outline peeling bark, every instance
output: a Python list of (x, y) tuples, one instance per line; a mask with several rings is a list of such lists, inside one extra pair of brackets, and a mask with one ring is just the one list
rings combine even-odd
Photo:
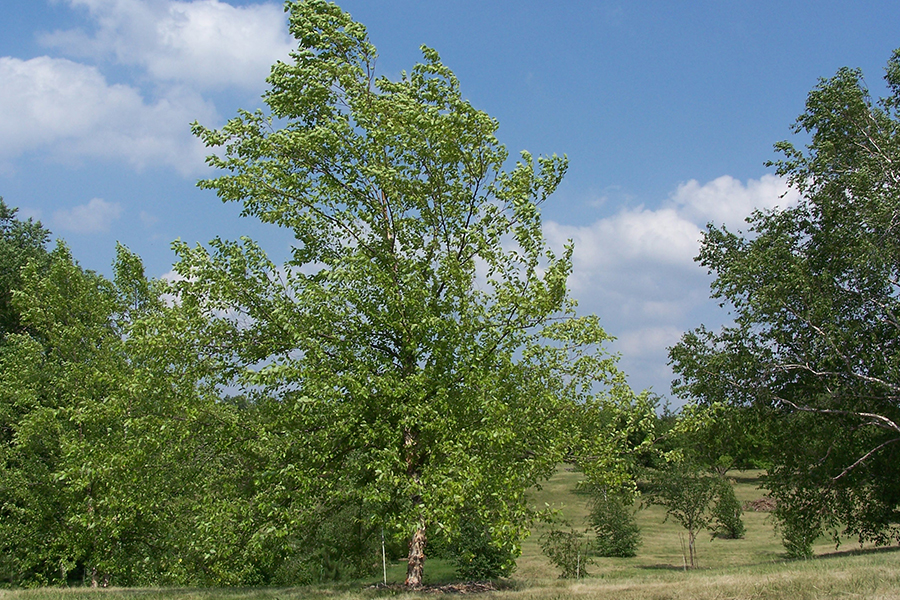
[(419, 587), (423, 585), (423, 577), (425, 557), (425, 549), (427, 542), (426, 534), (424, 525), (420, 525), (413, 535), (409, 543), (409, 548), (407, 574), (405, 585), (408, 587)]

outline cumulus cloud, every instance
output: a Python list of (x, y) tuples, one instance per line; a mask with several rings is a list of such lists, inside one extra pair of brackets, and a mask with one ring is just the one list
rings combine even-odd
[(122, 206), (116, 202), (107, 202), (99, 198), (94, 198), (84, 205), (80, 205), (68, 210), (58, 210), (53, 213), (53, 225), (55, 229), (85, 234), (103, 232), (108, 231), (113, 222), (117, 220), (122, 214)]
[(656, 313), (670, 317), (680, 312), (673, 307), (679, 298), (687, 298), (697, 281), (705, 278), (693, 259), (698, 253), (702, 230), (706, 222), (724, 223), (738, 228), (754, 208), (770, 208), (778, 205), (785, 206), (796, 201), (796, 192), (788, 188), (785, 181), (776, 176), (766, 175), (759, 179), (743, 183), (729, 176), (723, 176), (705, 184), (693, 180), (678, 186), (672, 196), (660, 208), (652, 209), (641, 206), (626, 209), (588, 225), (566, 225), (551, 221), (545, 223), (545, 233), (551, 245), (558, 248), (571, 238), (576, 245), (571, 283), (574, 292), (590, 297), (597, 294), (634, 296), (634, 301), (628, 304), (630, 312), (648, 312), (637, 307), (655, 306)]
[(678, 186), (672, 200), (685, 217), (701, 224), (708, 222), (728, 225), (732, 228), (739, 228), (746, 217), (750, 215), (754, 209), (771, 209), (777, 207), (785, 207), (796, 203), (798, 196), (796, 190), (788, 188), (784, 180), (778, 176), (767, 174), (756, 180), (748, 180), (745, 184), (727, 174), (703, 185), (694, 179)]
[(0, 159), (9, 159), (33, 150), (41, 150), (59, 159), (98, 157), (123, 159), (138, 168), (151, 164), (167, 164), (186, 174), (196, 173), (203, 166), (206, 149), (190, 134), (189, 123), (196, 119), (210, 121), (216, 118), (215, 108), (195, 93), (182, 89), (172, 89), (156, 101), (147, 102), (138, 90), (127, 85), (109, 84), (97, 68), (62, 59), (40, 57), (28, 60), (0, 57), (0, 155)]
[(545, 223), (545, 234), (551, 246), (559, 248), (569, 239), (574, 241), (573, 271), (570, 281), (573, 296), (580, 300), (580, 312), (599, 314), (609, 332), (619, 338), (613, 348), (623, 355), (622, 368), (634, 377), (632, 383), (638, 388), (653, 387), (658, 393), (667, 393), (671, 374), (659, 365), (666, 364), (666, 349), (677, 342), (683, 332), (704, 322), (713, 323), (722, 317), (708, 297), (709, 276), (693, 261), (699, 250), (702, 230), (707, 222), (728, 225), (732, 230), (741, 228), (746, 217), (756, 208), (765, 209), (793, 204), (798, 196), (781, 177), (766, 175), (759, 179), (742, 182), (730, 176), (723, 176), (704, 184), (692, 180), (680, 185), (660, 207), (653, 209), (642, 206), (626, 208), (615, 214), (586, 225), (566, 225), (551, 221)]
[(216, 89), (233, 86), (256, 89), (261, 86), (275, 60), (286, 59), (294, 44), (287, 28), (281, 3), (256, 4), (239, 7), (215, 0), (174, 1), (170, 0), (67, 0), (71, 6), (86, 9), (96, 26), (95, 31), (71, 30), (58, 31), (41, 36), (43, 43), (74, 55), (114, 59), (117, 63), (144, 68), (153, 80), (160, 82), (176, 82), (200, 89)]

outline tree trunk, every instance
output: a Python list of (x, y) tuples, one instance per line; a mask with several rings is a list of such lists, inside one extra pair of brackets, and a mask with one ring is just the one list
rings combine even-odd
[(689, 550), (690, 566), (692, 569), (695, 568), (695, 542), (696, 536), (694, 530), (689, 530)]
[[(407, 574), (405, 585), (411, 588), (417, 588), (422, 586), (425, 557), (426, 537), (426, 521), (423, 515), (418, 515), (418, 525), (409, 542)], [(416, 489), (420, 482), (417, 432), (407, 428), (404, 432), (404, 452), (407, 469), (407, 474)], [(412, 506), (419, 506), (422, 500), (417, 491), (410, 498)]]
[(422, 586), (423, 582), (423, 575), (425, 558), (426, 536), (424, 523), (417, 528), (409, 543), (408, 564), (405, 586), (414, 588)]

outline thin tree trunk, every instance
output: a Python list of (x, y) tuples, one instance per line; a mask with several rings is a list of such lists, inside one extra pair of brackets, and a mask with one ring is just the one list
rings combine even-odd
[(695, 568), (695, 540), (696, 538), (694, 530), (689, 530), (689, 548), (690, 566), (692, 569)]
[(414, 533), (409, 543), (407, 575), (405, 585), (413, 588), (422, 586), (423, 582), (423, 577), (425, 557), (425, 548), (427, 542), (425, 528), (424, 524), (421, 524)]

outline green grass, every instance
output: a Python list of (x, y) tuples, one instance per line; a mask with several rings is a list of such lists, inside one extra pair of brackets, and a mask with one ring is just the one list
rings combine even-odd
[[(488, 597), (499, 600), (548, 600), (568, 598), (589, 598), (625, 600), (736, 599), (769, 599), (798, 600), (832, 598), (867, 598), (900, 599), (900, 548), (858, 548), (849, 543), (838, 552), (829, 538), (821, 538), (815, 547), (816, 558), (804, 561), (787, 561), (768, 513), (744, 512), (747, 535), (741, 540), (713, 539), (705, 533), (698, 536), (699, 569), (684, 570), (681, 541), (685, 534), (675, 521), (665, 521), (664, 509), (651, 506), (637, 513), (644, 541), (636, 557), (627, 559), (597, 558), (589, 570), (591, 577), (576, 582), (557, 580), (555, 570), (541, 553), (538, 541), (541, 525), (525, 542), (514, 578)], [(399, 589), (370, 587), (381, 580), (381, 573), (370, 581), (288, 588), (181, 589), (92, 590), (83, 588), (0, 591), (0, 600), (304, 600), (318, 597), (339, 600), (387, 598), (419, 598), (431, 596)], [(581, 474), (562, 466), (552, 478), (532, 494), (532, 500), (540, 508), (549, 503), (576, 527), (586, 527), (588, 496), (574, 492)], [(759, 489), (759, 472), (743, 472), (732, 474), (738, 499), (743, 502), (760, 498), (766, 491)], [(426, 565), (426, 583), (445, 583), (453, 580), (453, 567), (447, 561), (429, 560)], [(388, 565), (388, 581), (403, 582), (406, 563), (398, 562)]]
[[(672, 519), (666, 520), (665, 508), (649, 505), (637, 513), (637, 520), (641, 528), (643, 541), (636, 558), (595, 558), (595, 565), (588, 571), (595, 577), (611, 578), (644, 576), (659, 571), (684, 571), (684, 559), (682, 546), (687, 540), (686, 531)], [(706, 532), (701, 532), (697, 538), (698, 570), (705, 571), (757, 566), (787, 561), (779, 536), (775, 532), (773, 520), (769, 513), (746, 511), (743, 516), (747, 531), (743, 539), (714, 539)], [(535, 504), (541, 506), (548, 504), (557, 509), (575, 527), (587, 527), (588, 495), (573, 493), (581, 477), (580, 473), (568, 467), (562, 467), (541, 489), (533, 493)], [(555, 570), (541, 554), (537, 539), (542, 527), (537, 527), (534, 533), (523, 545), (523, 553), (518, 563), (516, 578), (535, 580), (555, 577)], [(736, 496), (741, 503), (758, 499), (767, 494), (760, 486), (760, 471), (729, 472), (729, 478), (733, 481)], [(817, 556), (833, 554), (836, 548), (830, 538), (823, 536), (813, 548)]]

